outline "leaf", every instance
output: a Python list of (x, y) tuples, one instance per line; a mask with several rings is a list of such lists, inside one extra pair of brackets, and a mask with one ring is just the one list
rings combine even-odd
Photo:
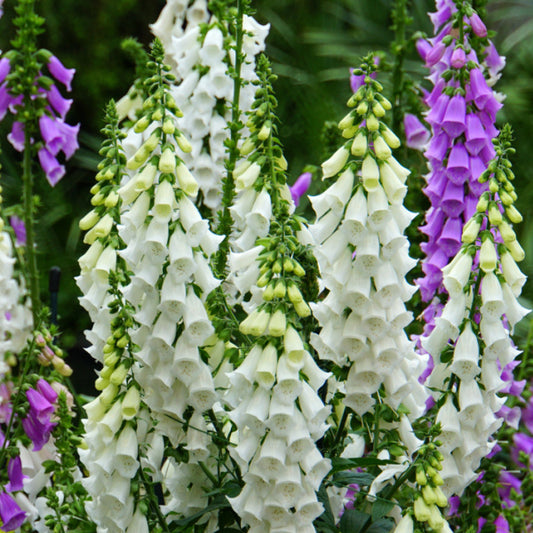
[(386, 518), (383, 518), (372, 523), (365, 533), (386, 533), (390, 531), (394, 527), (394, 523), (390, 520)]
[(329, 499), (325, 486), (321, 485), (317, 495), (318, 495), (318, 501), (323, 504), (324, 508), (324, 513), (320, 517), (320, 521), (323, 522), (326, 528), (331, 531), (331, 530), (336, 531), (335, 518), (332, 511), (330, 504)]
[(395, 462), (391, 460), (383, 460), (371, 457), (363, 457), (359, 458), (348, 459), (342, 458), (336, 458), (332, 459), (332, 473), (344, 470), (349, 470), (354, 469), (358, 467), (366, 466), (385, 465)]
[(371, 474), (367, 473), (354, 472), (346, 471), (336, 472), (333, 476), (333, 483), (338, 486), (346, 486), (352, 484), (357, 484), (363, 486), (369, 486), (373, 481), (375, 477)]
[(364, 513), (355, 509), (349, 509), (344, 512), (341, 518), (340, 524), (341, 532), (344, 533), (362, 533), (370, 520), (371, 516), (366, 513)]
[(377, 521), (383, 517), (393, 508), (394, 504), (393, 502), (380, 498), (378, 498), (372, 507), (372, 517), (373, 521)]

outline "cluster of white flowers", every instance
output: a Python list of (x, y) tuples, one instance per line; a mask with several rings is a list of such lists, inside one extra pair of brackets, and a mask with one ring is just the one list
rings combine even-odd
[[(168, 63), (178, 82), (172, 87), (172, 93), (184, 116), (178, 122), (180, 130), (191, 140), (192, 151), (183, 159), (197, 179), (203, 198), (203, 203), (215, 212), (221, 206), (221, 185), (225, 170), (226, 147), (224, 143), (229, 137), (228, 121), (231, 117), (231, 104), (233, 99), (234, 81), (228, 73), (228, 67), (235, 67), (234, 36), (229, 34), (227, 23), (209, 14), (206, 0), (197, 0), (187, 9), (187, 2), (169, 0), (156, 23), (152, 25), (152, 31), (164, 43)], [(244, 60), (239, 73), (243, 83), (240, 93), (239, 108), (243, 114), (250, 110), (254, 97), (255, 88), (249, 83), (257, 79), (255, 72), (255, 57), (264, 49), (269, 27), (261, 25), (251, 17), (245, 15), (243, 19), (243, 48)]]
[[(413, 344), (403, 331), (413, 318), (404, 306), (416, 289), (404, 279), (416, 262), (408, 256), (408, 242), (403, 233), (413, 216), (402, 204), (406, 191), (405, 181), (409, 171), (402, 167), (391, 154), (391, 148), (398, 148), (399, 140), (379, 119), (390, 105), (378, 91), (373, 99), (365, 95), (369, 89), (364, 85), (350, 100), (349, 105), (358, 107), (344, 118), (339, 125), (345, 138), (354, 138), (350, 146), (348, 142), (323, 164), (324, 178), (340, 175), (333, 185), (321, 194), (310, 199), (318, 219), (309, 227), (316, 244), (316, 256), (320, 269), (325, 298), (313, 306), (313, 312), (320, 324), (320, 331), (310, 338), (321, 359), (331, 360), (340, 367), (350, 367), (345, 383), (331, 384), (345, 395), (343, 403), (360, 416), (372, 410), (377, 392), (384, 386), (385, 396), (383, 400), (395, 409), (402, 403), (410, 410), (409, 418), (413, 420), (423, 414), (426, 392), (417, 379), (425, 367), (425, 360), (415, 352)], [(358, 184), (351, 163), (346, 166), (350, 153), (363, 159)], [(359, 124), (364, 117), (366, 125)]]
[[(288, 277), (303, 274), (287, 255), (270, 253), (278, 247), (274, 245), (260, 255), (264, 272), (274, 270), (268, 283), (258, 283), (265, 288), (262, 292), (263, 304), (255, 308), (241, 324), (241, 332), (259, 337), (247, 353), (243, 361), (229, 376), (231, 385), (226, 400), (234, 409), (228, 414), (238, 429), (235, 438), (236, 446), (229, 451), (242, 470), (245, 486), (238, 496), (230, 499), (231, 505), (252, 532), (315, 532), (312, 521), (324, 511), (316, 496), (322, 480), (330, 469), (330, 462), (321, 455), (316, 445), (327, 429), (326, 419), (330, 412), (317, 393), (329, 375), (320, 369), (304, 346), (304, 341), (287, 316), (289, 310), (305, 317), (310, 312), (295, 281), (287, 281)], [(276, 275), (276, 262), (284, 266)]]
[[(476, 471), (482, 458), (488, 455), (497, 442), (491, 438), (503, 421), (499, 412), (507, 398), (498, 394), (506, 384), (501, 378), (504, 368), (515, 359), (520, 352), (515, 347), (510, 337), (514, 327), (529, 311), (519, 304), (517, 299), (526, 280), (516, 263), (525, 257), (509, 222), (519, 222), (521, 217), (512, 204), (514, 199), (504, 188), (508, 189), (507, 168), (496, 175), (503, 180), (498, 191), (498, 179), (491, 177), (491, 191), (482, 196), (478, 203), (478, 211), (465, 226), (462, 238), (464, 247), (443, 270), (443, 282), (449, 296), (441, 315), (435, 321), (435, 329), (422, 342), (423, 346), (434, 358), (436, 365), (427, 384), (432, 388), (434, 397), (442, 402), (436, 420), (442, 427), (440, 439), (445, 457), (441, 474), (445, 482), (445, 492), (461, 494), (465, 487), (477, 477)], [(472, 271), (473, 255), (479, 253), (480, 270)], [(489, 228), (481, 231), (484, 211)], [(497, 195), (489, 202), (489, 194)]]

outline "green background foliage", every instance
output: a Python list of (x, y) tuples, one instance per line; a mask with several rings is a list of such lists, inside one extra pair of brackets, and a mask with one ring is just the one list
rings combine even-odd
[[(59, 306), (63, 343), (71, 350), (83, 343), (82, 331), (88, 326), (88, 318), (77, 302), (78, 292), (73, 279), (78, 274), (77, 259), (86, 248), (81, 242), (78, 221), (90, 208), (88, 190), (94, 183), (104, 106), (110, 98), (120, 99), (133, 80), (134, 67), (119, 45), (123, 39), (132, 35), (148, 46), (151, 39), (148, 24), (155, 21), (165, 2), (161, 0), (94, 0), (90, 2), (75, 0), (40, 0), (37, 4), (38, 12), (47, 19), (41, 44), (56, 54), (66, 65), (77, 69), (72, 95), (74, 104), (67, 118), (70, 123), (81, 123), (80, 150), (68, 163), (67, 174), (54, 190), (43, 180), (39, 183), (41, 204), (37, 233), (42, 271), (43, 294), (47, 294), (47, 269), (58, 264), (63, 272)], [(275, 87), (279, 100), (280, 136), (284, 145), (292, 182), (307, 165), (319, 165), (332, 148), (331, 143), (325, 142), (324, 125), (327, 121), (337, 121), (345, 115), (345, 103), (350, 94), (348, 67), (357, 66), (361, 56), (375, 50), (388, 53), (380, 79), (389, 89), (391, 64), (390, 46), (394, 38), (391, 17), (392, 0), (255, 0), (256, 17), (261, 23), (271, 23), (267, 52), (279, 77)], [(500, 52), (507, 55), (507, 66), (496, 89), (507, 95), (504, 108), (499, 114), (500, 125), (507, 121), (514, 127), (517, 153), (513, 161), (519, 198), (518, 206), (525, 218), (519, 229), (521, 242), (529, 256), (522, 268), (531, 275), (533, 267), (533, 193), (528, 185), (533, 147), (533, 5), (530, 0), (488, 1), (488, 27), (498, 31), (494, 39)], [(20, 199), (20, 164), (18, 155), (4, 141), (1, 156), (5, 194), (8, 201)], [(419, 191), (422, 184), (423, 162), (419, 154), (404, 149), (398, 159), (416, 169), (410, 184), (414, 187), (407, 202), (411, 209), (426, 205)], [(409, 35), (416, 31), (433, 32), (426, 12), (435, 8), (432, 0), (410, 0), (409, 4), (412, 22), (407, 29)], [(0, 21), (0, 48), (9, 50), (13, 1), (4, 0), (5, 15)], [(419, 83), (426, 73), (412, 45), (406, 56), (405, 66), (408, 76)], [(0, 125), (0, 132), (4, 140), (9, 126)], [(316, 179), (310, 192), (316, 192), (319, 185)], [(531, 284), (526, 291), (526, 297), (532, 298)], [(305, 201), (301, 209), (309, 210)]]

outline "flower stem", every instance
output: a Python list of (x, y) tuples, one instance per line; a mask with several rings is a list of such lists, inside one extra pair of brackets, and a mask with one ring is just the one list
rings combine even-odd
[(239, 154), (238, 143), (240, 136), (240, 130), (242, 126), (240, 122), (240, 93), (242, 85), (241, 71), (242, 59), (243, 27), (243, 19), (244, 7), (243, 0), (237, 0), (237, 8), (235, 54), (234, 83), (232, 105), (232, 117), (229, 126), (231, 133), (231, 142), (228, 160), (226, 164), (227, 174), (223, 180), (222, 195), (222, 202), (223, 208), (219, 218), (217, 233), (225, 236), (216, 255), (214, 266), (214, 275), (220, 279), (225, 278), (229, 248), (229, 238), (233, 224), (233, 219), (230, 210), (235, 194), (234, 171)]
[(33, 324), (34, 330), (37, 325), (40, 308), (40, 300), (39, 277), (37, 266), (35, 247), (34, 224), (33, 180), (32, 165), (32, 152), (30, 134), (27, 126), (25, 129), (25, 140), (23, 160), (22, 164), (23, 168), (23, 192), (24, 214), (24, 220), (26, 231), (26, 249), (30, 294), (32, 310)]
[(406, 49), (406, 29), (407, 7), (407, 0), (395, 0), (395, 5), (393, 9), (393, 28), (395, 32), (395, 40), (392, 44), (392, 51), (395, 58), (392, 77), (393, 81), (393, 97), (392, 120), (392, 127), (393, 131), (400, 131), (400, 124), (403, 117), (402, 100), (404, 85), (404, 61)]

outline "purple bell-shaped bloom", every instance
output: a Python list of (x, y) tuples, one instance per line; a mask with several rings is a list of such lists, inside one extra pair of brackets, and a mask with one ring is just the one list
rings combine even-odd
[(300, 175), (295, 182), (290, 188), (291, 195), (295, 205), (298, 206), (301, 198), (308, 190), (312, 180), (312, 174), (309, 172), (305, 172)]
[(3, 83), (5, 80), (10, 71), (10, 62), (8, 58), (4, 57), (5, 58), (0, 59), (0, 83)]
[(24, 221), (16, 215), (12, 215), (9, 220), (12, 228), (15, 234), (16, 242), (17, 246), (26, 245), (26, 229)]
[(461, 239), (463, 223), (459, 218), (448, 218), (445, 223), (440, 236), (437, 242), (444, 252), (450, 257), (455, 255), (461, 246)]
[(0, 519), (2, 523), (1, 527), (3, 531), (13, 531), (19, 528), (25, 520), (26, 514), (19, 506), (12, 496), (6, 492), (2, 492), (0, 495)]
[(54, 155), (50, 153), (47, 149), (43, 147), (38, 152), (39, 161), (44, 171), (49, 182), (52, 186), (56, 185), (59, 180), (64, 176), (65, 172), (65, 167), (58, 162)]
[(49, 421), (50, 417), (53, 413), (55, 409), (53, 405), (44, 395), (39, 392), (35, 390), (30, 388), (26, 393), (27, 398), (30, 406), (30, 415), (34, 416), (43, 424)]
[(429, 198), (432, 203), (434, 203), (442, 198), (447, 184), (446, 176), (444, 172), (438, 172), (433, 175), (431, 180), (429, 180), (428, 184), (423, 190), (424, 194)]
[(455, 95), (450, 100), (448, 104), (442, 120), (442, 127), (451, 138), (455, 138), (462, 134), (465, 130), (466, 108), (466, 104), (464, 98), (460, 95)]
[(10, 458), (8, 464), (8, 473), (9, 481), (6, 485), (5, 488), (8, 492), (12, 492), (16, 491), (23, 490), (23, 479), (28, 476), (23, 475), (21, 459), (20, 456)]
[(447, 170), (447, 175), (450, 181), (457, 185), (462, 185), (467, 179), (469, 175), (470, 169), (468, 153), (463, 144), (461, 143), (456, 143), (452, 148), (448, 157)]
[(427, 115), (426, 119), (428, 123), (435, 124), (441, 124), (449, 103), (450, 99), (446, 94), (441, 94), (437, 100), (435, 104), (430, 110)]
[(58, 113), (60, 117), (64, 119), (72, 104), (72, 99), (65, 99), (55, 85), (52, 85), (49, 91), (46, 93), (48, 101), (54, 110)]
[(8, 140), (14, 148), (16, 150), (20, 152), (24, 151), (25, 141), (24, 126), (22, 122), (14, 121), (12, 125), (11, 131), (7, 137)]
[(428, 147), (425, 153), (426, 158), (427, 158), (431, 161), (442, 162), (451, 144), (450, 138), (443, 131), (436, 136), (431, 139)]
[(41, 134), (48, 150), (52, 155), (56, 156), (60, 150), (64, 152), (67, 159), (78, 149), (77, 135), (79, 130), (79, 125), (75, 126), (71, 126), (58, 119), (54, 119), (46, 115), (42, 115), (39, 120)]
[(479, 117), (476, 114), (470, 113), (466, 116), (466, 124), (465, 135), (466, 139), (465, 146), (470, 154), (474, 156), (478, 155), (485, 145), (490, 141)]
[(498, 490), (498, 492), (503, 501), (507, 504), (507, 507), (512, 507), (516, 504), (510, 498), (510, 493), (513, 488), (519, 495), (521, 491), (521, 480), (506, 470), (502, 470), (499, 477), (499, 482), (502, 486)]
[(483, 38), (487, 36), (487, 29), (485, 25), (477, 13), (473, 13), (469, 19), (470, 25), (475, 35), (479, 37)]
[(426, 217), (426, 224), (420, 228), (420, 231), (428, 236), (430, 241), (436, 242), (436, 237), (440, 234), (442, 229), (444, 222), (445, 217), (444, 212), (440, 209), (430, 208)]
[(433, 46), (431, 50), (427, 52), (425, 59), (426, 61), (426, 65), (429, 67), (433, 66), (440, 61), (445, 51), (446, 47), (442, 41), (440, 41)]
[(52, 404), (56, 402), (58, 394), (53, 388), (46, 380), (41, 378), (37, 382), (37, 388), (40, 393)]
[(64, 85), (68, 91), (71, 91), (71, 83), (75, 73), (75, 69), (67, 69), (56, 56), (52, 56), (49, 61), (48, 66), (49, 71), (55, 79)]
[(510, 527), (508, 522), (503, 515), (499, 515), (494, 522), (494, 524), (496, 527), (496, 532), (494, 533), (510, 533)]
[(463, 68), (466, 63), (466, 55), (464, 49), (461, 47), (456, 47), (452, 53), (450, 62), (451, 66), (457, 69)]
[(430, 137), (430, 132), (415, 115), (406, 113), (404, 117), (404, 127), (406, 138), (406, 143), (408, 147), (418, 150), (423, 150), (425, 149)]
[(493, 93), (487, 84), (484, 76), (482, 72), (479, 68), (474, 68), (470, 70), (470, 88), (471, 96), (479, 110), (483, 110), (485, 106), (490, 100), (494, 99)]
[(448, 217), (456, 217), (460, 216), (464, 208), (464, 186), (455, 184), (451, 181), (448, 181), (442, 198), (441, 199), (441, 208)]
[(32, 451), (39, 451), (48, 441), (52, 431), (56, 424), (48, 421), (42, 424), (31, 412), (26, 418), (22, 420), (22, 425), (25, 432), (32, 442), (34, 446)]
[(500, 56), (497, 50), (492, 41), (489, 41), (489, 44), (486, 49), (487, 53), (485, 57), (485, 61), (489, 70), (489, 74), (492, 78), (496, 78), (505, 65), (506, 61), (504, 56)]

